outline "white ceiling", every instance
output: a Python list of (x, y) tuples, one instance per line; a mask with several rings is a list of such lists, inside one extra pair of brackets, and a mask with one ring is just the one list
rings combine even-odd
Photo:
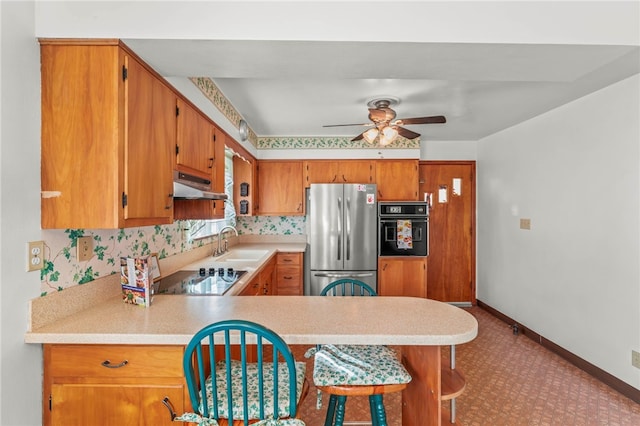
[(409, 125), (409, 129), (422, 134), (421, 140), (476, 140), (552, 109), (640, 71), (638, 47), (626, 46), (512, 44), (368, 42), (161, 40), (125, 39), (126, 43), (161, 74), (170, 77), (210, 77), (259, 137), (278, 136), (355, 136), (365, 129), (359, 126), (323, 128), (326, 124), (368, 123), (367, 99), (383, 96), (398, 97), (401, 103), (394, 107), (399, 118), (446, 115), (447, 124)]

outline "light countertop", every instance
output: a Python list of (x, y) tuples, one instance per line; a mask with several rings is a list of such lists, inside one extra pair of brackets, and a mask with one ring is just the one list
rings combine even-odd
[[(31, 317), (30, 329), (25, 335), (25, 342), (37, 344), (165, 344), (186, 345), (194, 334), (207, 324), (225, 319), (243, 319), (258, 322), (274, 330), (290, 344), (344, 343), (357, 344), (423, 345), (443, 345), (460, 344), (473, 340), (477, 334), (477, 322), (473, 316), (458, 307), (427, 299), (404, 297), (349, 298), (314, 296), (230, 296), (240, 293), (245, 286), (277, 252), (303, 252), (307, 245), (303, 242), (276, 242), (268, 244), (248, 241), (231, 248), (252, 249), (263, 249), (267, 252), (255, 263), (244, 262), (241, 268), (249, 271), (223, 296), (155, 295), (151, 306), (146, 308), (128, 304), (122, 302), (118, 277), (112, 277), (99, 286), (99, 297), (85, 285), (31, 301), (30, 309)], [(184, 262), (161, 265), (163, 277), (178, 270), (196, 270), (201, 267), (219, 266), (214, 257), (206, 256)]]
[(127, 304), (116, 298), (28, 333), (25, 337), (26, 343), (117, 344), (169, 344), (186, 345), (194, 334), (206, 325), (224, 319), (241, 319), (258, 322), (274, 330), (290, 344), (332, 343), (410, 345), (448, 345), (468, 342), (477, 336), (477, 322), (473, 316), (461, 309), (444, 303), (426, 299), (405, 297), (372, 297), (282, 296), (246, 296), (226, 297), (158, 295), (148, 309)]

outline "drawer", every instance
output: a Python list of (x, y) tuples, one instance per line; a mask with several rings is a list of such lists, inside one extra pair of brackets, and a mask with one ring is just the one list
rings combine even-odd
[(50, 345), (49, 356), (45, 361), (51, 370), (51, 375), (55, 377), (79, 376), (84, 377), (183, 377), (182, 361), (183, 355), (183, 346), (130, 345)]
[(301, 286), (297, 286), (295, 287), (280, 287), (279, 286), (277, 295), (280, 296), (293, 295), (297, 296), (301, 296), (303, 295)]
[(277, 265), (301, 265), (302, 253), (277, 253)]
[(283, 267), (279, 266), (277, 269), (277, 283), (278, 287), (287, 286), (299, 286), (301, 282), (301, 268), (297, 267), (291, 267), (287, 266)]

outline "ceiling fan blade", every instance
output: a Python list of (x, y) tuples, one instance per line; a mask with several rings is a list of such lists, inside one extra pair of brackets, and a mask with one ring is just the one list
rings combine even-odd
[(395, 122), (400, 125), (421, 124), (431, 124), (446, 123), (446, 118), (441, 115), (440, 116), (418, 117), (414, 118), (400, 119)]
[(321, 127), (335, 127), (354, 126), (370, 126), (373, 124), (371, 123), (362, 123), (358, 124), (344, 124), (328, 125), (324, 125)]
[(395, 128), (398, 132), (399, 135), (407, 139), (413, 139), (419, 136), (420, 136), (420, 134), (407, 129), (402, 127), (397, 126)]
[(351, 141), (355, 141), (362, 140), (364, 136), (363, 137), (364, 133), (364, 132), (360, 134), (353, 138)]

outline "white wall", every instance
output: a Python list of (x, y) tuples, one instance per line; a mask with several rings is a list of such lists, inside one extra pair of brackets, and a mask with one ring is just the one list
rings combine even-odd
[[(523, 123), (478, 141), (478, 257), (477, 298), (481, 300), (570, 351), (635, 387), (640, 389), (640, 370), (631, 366), (631, 350), (640, 350), (640, 78), (637, 75)], [(531, 218), (531, 230), (519, 230), (519, 218)]]
[(0, 96), (1, 101), (0, 120), (0, 249), (1, 262), (0, 277), (0, 315), (1, 347), (0, 385), (1, 389), (0, 425), (37, 425), (41, 423), (42, 356), (40, 346), (23, 344), (24, 334), (27, 330), (28, 300), (40, 296), (40, 276), (38, 272), (26, 272), (26, 241), (41, 240), (40, 229), (40, 97), (39, 48), (34, 35), (34, 3), (30, 1), (14, 2), (1, 1), (0, 6), (0, 57), (1, 63)]

